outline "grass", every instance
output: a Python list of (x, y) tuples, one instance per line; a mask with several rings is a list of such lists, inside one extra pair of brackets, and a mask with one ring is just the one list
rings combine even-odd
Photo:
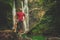
[[(42, 35), (36, 35), (38, 36), (34, 35), (36, 36), (30, 35), (29, 39), (30, 38), (33, 40), (46, 40), (47, 37), (46, 37)], [(27, 35), (23, 35), (23, 38), (28, 37)]]
[(40, 36), (34, 36), (30, 37), (33, 39), (31, 40), (46, 40), (46, 37), (44, 36), (38, 35)]

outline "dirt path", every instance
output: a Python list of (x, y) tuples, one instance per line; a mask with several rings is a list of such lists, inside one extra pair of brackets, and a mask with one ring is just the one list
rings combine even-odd
[(17, 34), (13, 32), (10, 30), (0, 30), (0, 40), (19, 40)]
[(17, 33), (16, 33), (11, 30), (0, 30), (0, 40), (29, 40), (31, 39), (27, 38), (18, 37)]

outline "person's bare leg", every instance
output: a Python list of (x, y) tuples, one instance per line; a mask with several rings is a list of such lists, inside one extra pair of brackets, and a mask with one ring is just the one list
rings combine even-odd
[(16, 32), (17, 26), (17, 25), (16, 23), (13, 27), (12, 31), (15, 32)]

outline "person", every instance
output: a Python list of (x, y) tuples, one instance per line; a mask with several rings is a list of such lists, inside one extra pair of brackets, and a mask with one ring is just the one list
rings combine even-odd
[(18, 24), (17, 31), (21, 33), (23, 33), (23, 29), (24, 31), (23, 26), (24, 26), (23, 23), (24, 18), (25, 20), (25, 15), (22, 11), (21, 9), (20, 11), (19, 11), (15, 14), (17, 14), (17, 19), (18, 23), (16, 24)]

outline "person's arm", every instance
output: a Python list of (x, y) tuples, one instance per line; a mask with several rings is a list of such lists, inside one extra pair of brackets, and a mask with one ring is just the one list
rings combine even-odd
[(26, 16), (25, 13), (23, 14), (24, 16), (23, 15), (24, 19), (22, 20), (26, 20)]
[(18, 11), (16, 14), (16, 22), (18, 22)]

